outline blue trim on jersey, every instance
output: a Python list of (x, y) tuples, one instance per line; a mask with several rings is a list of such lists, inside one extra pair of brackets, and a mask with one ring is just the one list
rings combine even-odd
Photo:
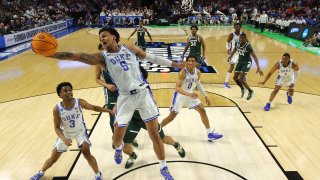
[(81, 113), (82, 113), (82, 108), (80, 104), (80, 100), (78, 98), (78, 106)]
[(156, 107), (158, 111), (159, 114), (159, 110), (156, 102), (153, 96), (152, 92), (150, 88), (150, 86), (148, 86), (147, 89)]
[[(67, 108), (63, 106), (62, 102), (60, 102), (60, 104), (63, 109), (67, 111), (71, 111), (73, 108), (74, 110), (74, 108), (76, 104), (76, 102), (74, 102), (74, 104), (72, 108), (70, 109)], [(74, 101), (76, 101), (75, 97), (74, 99), (73, 97)]]
[(157, 115), (152, 117), (145, 120), (144, 121), (144, 122), (148, 122), (156, 119), (159, 115), (158, 113)]
[(118, 124), (118, 127), (121, 127), (119, 128), (123, 127), (127, 127), (127, 124)]

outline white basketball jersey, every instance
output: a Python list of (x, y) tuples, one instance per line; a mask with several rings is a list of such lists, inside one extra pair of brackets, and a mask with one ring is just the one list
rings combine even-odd
[(187, 92), (190, 93), (192, 93), (195, 88), (196, 88), (196, 84), (198, 80), (198, 73), (196, 67), (193, 74), (190, 73), (187, 69), (187, 68), (182, 69), (186, 72), (186, 76), (182, 83), (182, 89)]
[(61, 129), (68, 133), (72, 133), (81, 131), (82, 130), (86, 129), (83, 117), (82, 110), (81, 105), (80, 107), (79, 99), (74, 98), (74, 104), (72, 108), (70, 109), (65, 108), (62, 104), (62, 102), (61, 102), (57, 104), (59, 112), (59, 115), (61, 119)]
[(231, 41), (231, 53), (233, 51), (236, 46), (236, 43), (240, 42), (239, 41), (239, 37), (242, 32), (240, 31), (239, 35), (237, 35), (234, 31), (233, 33), (233, 37)]
[(107, 53), (109, 52), (105, 51), (102, 53), (104, 57), (106, 66), (107, 71), (108, 70), (109, 74), (113, 81), (116, 85), (120, 93), (127, 93), (134, 90), (139, 90), (143, 89), (147, 86), (145, 85), (141, 85), (144, 84), (144, 78), (143, 78), (139, 68), (139, 58), (133, 53), (129, 50), (127, 46), (123, 45), (119, 45), (119, 49), (118, 52), (114, 53)]
[(294, 71), (292, 67), (294, 61), (292, 60), (291, 59), (287, 67), (284, 67), (281, 60), (279, 62), (279, 69), (278, 73), (281, 78), (292, 77), (294, 76)]

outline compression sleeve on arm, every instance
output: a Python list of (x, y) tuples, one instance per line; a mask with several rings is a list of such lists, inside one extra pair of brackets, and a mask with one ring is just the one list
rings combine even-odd
[(153, 63), (165, 66), (167, 66), (171, 67), (172, 63), (173, 62), (165, 58), (160, 56), (156, 56), (152, 54), (146, 53), (146, 57), (145, 59)]
[(201, 94), (205, 97), (207, 96), (200, 82), (200, 81), (199, 79), (196, 83), (197, 87)]

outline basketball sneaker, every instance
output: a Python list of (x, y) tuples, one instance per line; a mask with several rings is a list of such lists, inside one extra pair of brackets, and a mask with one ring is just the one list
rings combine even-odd
[(185, 155), (185, 150), (184, 149), (180, 144), (179, 142), (175, 142), (179, 145), (177, 146), (179, 147), (175, 148), (179, 154), (180, 156), (180, 157), (184, 158), (186, 154)]
[(226, 88), (231, 88), (228, 83), (229, 82), (224, 82), (225, 89)]
[(252, 98), (254, 94), (254, 91), (252, 90), (250, 91), (249, 92), (247, 98), (247, 100), (253, 99)]
[(125, 168), (128, 169), (133, 166), (134, 162), (137, 158), (137, 154), (134, 152), (133, 151), (133, 156), (132, 157), (130, 156), (125, 165)]
[(290, 104), (292, 104), (293, 100), (292, 96), (289, 96), (288, 92), (286, 93), (287, 95), (287, 102)]
[(40, 180), (41, 177), (44, 176), (44, 173), (39, 171), (39, 172), (30, 178), (30, 180)]
[(247, 90), (244, 88), (242, 88), (241, 91), (241, 98), (243, 98)]
[(138, 147), (138, 143), (137, 140), (133, 140), (132, 145), (133, 146), (137, 148)]
[(160, 172), (161, 176), (165, 178), (165, 180), (174, 180), (174, 179), (171, 175), (169, 171), (167, 166), (165, 167), (161, 169), (160, 168)]
[(122, 150), (119, 150), (115, 149), (114, 159), (117, 164), (121, 164), (122, 160)]
[(99, 172), (99, 176), (97, 176), (96, 175), (95, 180), (103, 180), (102, 174), (103, 173)]
[(267, 103), (264, 108), (265, 111), (269, 111), (270, 109), (271, 104), (269, 103)]
[(223, 137), (223, 135), (217, 132), (214, 131), (216, 130), (212, 131), (212, 132), (208, 134), (208, 141), (210, 141), (211, 143), (211, 141), (219, 139)]

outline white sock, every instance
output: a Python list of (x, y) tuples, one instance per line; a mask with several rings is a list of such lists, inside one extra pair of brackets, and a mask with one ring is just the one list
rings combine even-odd
[(98, 173), (97, 172), (95, 176), (98, 177), (101, 175), (102, 175), (100, 171)]
[(227, 74), (225, 82), (228, 82), (229, 78), (231, 74), (232, 73), (227, 72)]
[(165, 167), (167, 167), (166, 162), (166, 160), (159, 160), (160, 166), (161, 169)]
[(118, 147), (116, 147), (116, 150), (122, 150), (123, 148), (123, 141), (122, 144)]
[(270, 100), (268, 103), (271, 105), (271, 104)]
[(41, 170), (38, 172), (41, 174), (45, 174), (45, 172)]
[(210, 128), (207, 128), (209, 129), (205, 129), (207, 130), (207, 134), (211, 133), (212, 132)]

